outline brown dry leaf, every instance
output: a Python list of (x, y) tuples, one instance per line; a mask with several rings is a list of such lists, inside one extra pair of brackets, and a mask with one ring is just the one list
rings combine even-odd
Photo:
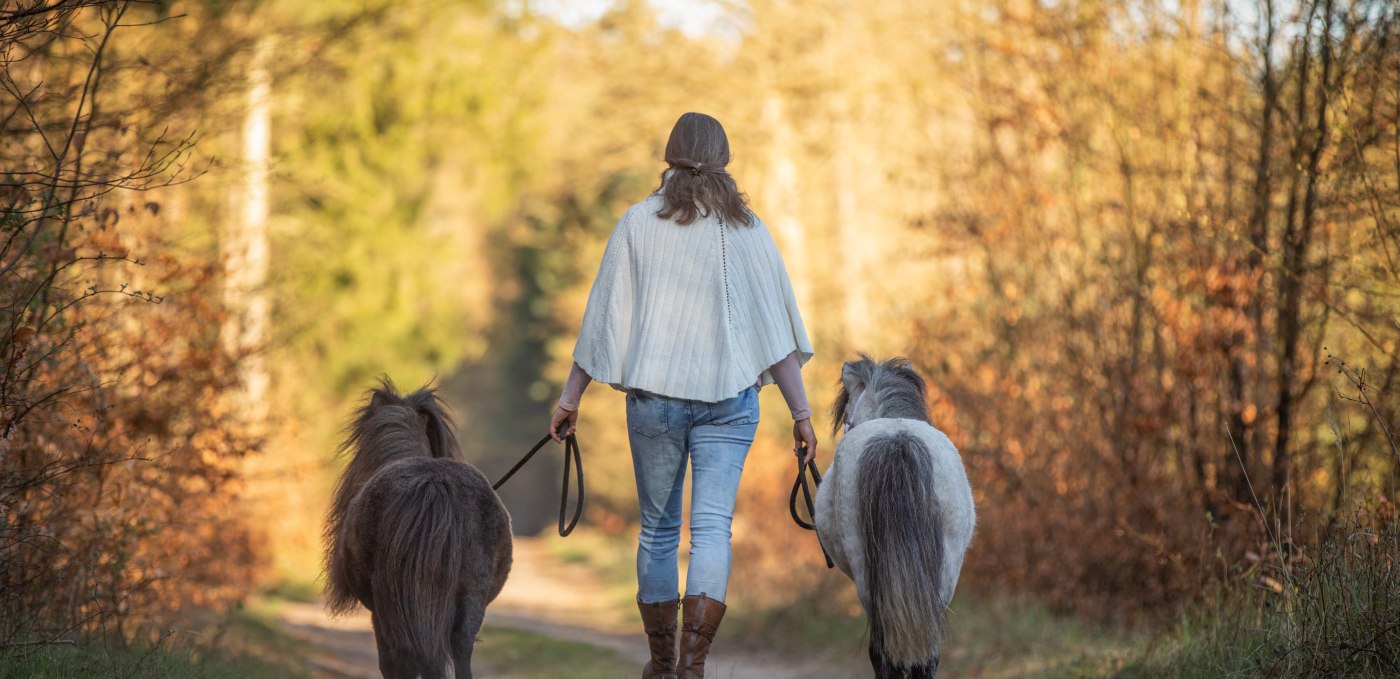
[(13, 342), (21, 348), (27, 348), (30, 344), (36, 332), (31, 326), (22, 326), (13, 333)]

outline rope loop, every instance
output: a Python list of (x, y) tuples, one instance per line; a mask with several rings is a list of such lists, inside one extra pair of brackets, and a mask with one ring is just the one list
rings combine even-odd
[[(809, 461), (804, 465), (802, 460), (803, 452), (800, 448), (794, 448), (794, 452), (797, 457), (797, 474), (791, 490), (789, 501), (790, 514), (795, 523), (804, 530), (816, 531), (815, 520), (815, 509), (812, 492), (812, 487), (819, 488), (822, 481), (821, 475), (814, 461)], [(810, 520), (804, 520), (799, 513), (797, 499), (801, 491)], [(828, 568), (833, 568), (834, 564), (818, 535), (818, 541), (821, 548)], [(813, 478), (810, 486), (807, 478), (809, 474)]]
[[(576, 527), (582, 515), (585, 499), (584, 475), (580, 448), (575, 434), (568, 434), (564, 441), (564, 462), (558, 521), (558, 534), (562, 537), (568, 536)], [(538, 442), (508, 471), (497, 481), (492, 486), (493, 491), (498, 490), (540, 450), (553, 439), (552, 435), (547, 434)], [(566, 522), (571, 471), (571, 467), (577, 467), (576, 499), (572, 517)]]

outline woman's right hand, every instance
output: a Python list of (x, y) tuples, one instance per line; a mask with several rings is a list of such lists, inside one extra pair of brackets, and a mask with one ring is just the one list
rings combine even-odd
[[(578, 410), (569, 411), (560, 406), (556, 406), (550, 422), (550, 436), (557, 442), (561, 442), (569, 435), (575, 433), (577, 426)], [(559, 434), (560, 426), (565, 423), (568, 425), (563, 434)]]
[(817, 438), (813, 427), (810, 418), (805, 418), (794, 422), (793, 431), (795, 449), (803, 451), (801, 462), (804, 466), (815, 457), (818, 444)]

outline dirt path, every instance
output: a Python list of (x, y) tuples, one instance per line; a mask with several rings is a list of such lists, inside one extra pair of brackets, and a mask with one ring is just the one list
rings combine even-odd
[[(536, 540), (517, 538), (515, 545), (515, 564), (505, 589), (488, 610), (487, 625), (512, 628), (605, 649), (635, 663), (638, 670), (648, 657), (645, 639), (629, 612), (601, 602), (610, 601), (600, 580), (584, 566), (560, 562)], [(308, 662), (316, 679), (378, 679), (377, 657), (368, 614), (362, 609), (352, 616), (332, 621), (319, 604), (289, 603), (282, 609), (281, 620), (288, 633), (317, 649)], [(824, 659), (799, 662), (739, 648), (737, 644), (717, 643), (707, 663), (707, 677), (718, 679), (834, 679), (858, 676), (863, 658)], [(474, 663), (475, 675), (481, 679), (512, 679), (513, 674), (491, 665), (491, 657), (481, 652)]]

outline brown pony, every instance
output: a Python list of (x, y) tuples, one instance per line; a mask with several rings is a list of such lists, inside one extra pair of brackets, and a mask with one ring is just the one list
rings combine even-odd
[(386, 679), (444, 678), (450, 661), (457, 679), (470, 679), (472, 650), (487, 606), (501, 591), (512, 564), (510, 517), (483, 474), (461, 460), (459, 446), (441, 400), (427, 387), (401, 398), (388, 378), (382, 378), (380, 387), (369, 390), (366, 404), (359, 409), (339, 453), (351, 457), (336, 489), (325, 532), (328, 607), (333, 614), (349, 613), (359, 601), (371, 612), (381, 672)]

